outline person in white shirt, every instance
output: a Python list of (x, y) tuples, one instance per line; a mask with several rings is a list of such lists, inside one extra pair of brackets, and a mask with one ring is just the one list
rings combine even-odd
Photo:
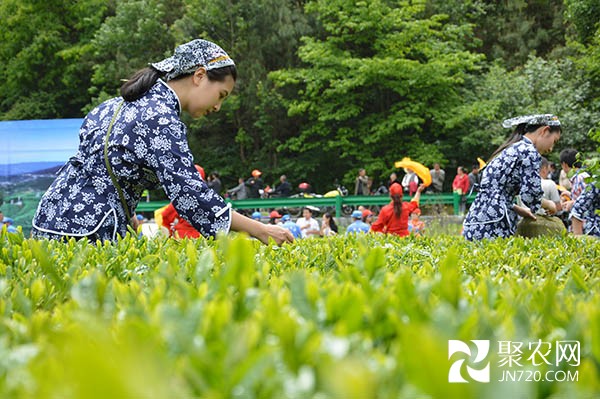
[(416, 191), (419, 184), (419, 179), (415, 172), (411, 170), (404, 168), (405, 175), (401, 182), (404, 192), (412, 196)]
[(302, 238), (306, 238), (316, 236), (320, 236), (320, 229), (318, 221), (312, 217), (313, 213), (313, 209), (308, 208), (310, 207), (305, 207), (303, 210), (303, 217), (299, 218), (296, 222), (296, 224), (300, 229), (302, 233)]
[[(561, 201), (559, 192), (555, 182), (547, 177), (550, 171), (550, 162), (544, 157), (542, 157), (541, 167), (540, 170), (541, 184), (543, 192), (543, 198), (551, 201), (555, 203), (556, 207), (556, 213), (560, 212), (562, 209)], [(543, 207), (538, 210), (538, 214), (543, 215), (550, 215)]]

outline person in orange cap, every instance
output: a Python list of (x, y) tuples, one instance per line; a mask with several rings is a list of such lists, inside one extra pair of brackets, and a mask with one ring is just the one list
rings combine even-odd
[(372, 225), (373, 221), (373, 217), (374, 215), (372, 211), (368, 209), (364, 209), (362, 212), (362, 221), (370, 226)]
[(261, 178), (262, 173), (259, 169), (254, 169), (251, 174), (252, 175), (245, 183), (248, 188), (248, 198), (261, 198), (261, 191), (264, 190), (264, 184)]
[(402, 202), (403, 192), (403, 188), (401, 184), (394, 183), (390, 187), (390, 192), (391, 202), (382, 208), (376, 221), (371, 226), (371, 231), (390, 234), (394, 234), (400, 236), (408, 236), (410, 233), (408, 227), (409, 214), (418, 209), (421, 192), (426, 188), (422, 184), (418, 187), (414, 196), (410, 202)]
[(269, 215), (270, 219), (269, 223), (275, 225), (279, 224), (282, 217), (282, 215), (276, 210), (272, 210)]

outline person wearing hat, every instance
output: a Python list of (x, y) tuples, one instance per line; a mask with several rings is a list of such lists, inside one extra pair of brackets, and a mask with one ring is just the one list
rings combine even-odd
[(4, 228), (5, 228), (8, 233), (15, 233), (18, 231), (16, 227), (13, 225), (14, 223), (13, 219), (8, 217), (4, 217), (2, 221), (4, 223), (0, 224), (0, 230)]
[(410, 234), (408, 227), (409, 216), (413, 211), (419, 207), (420, 196), (425, 187), (423, 184), (419, 185), (414, 196), (410, 202), (403, 202), (403, 188), (401, 184), (395, 183), (390, 186), (390, 192), (391, 202), (383, 207), (382, 207), (377, 219), (371, 226), (371, 231), (381, 233), (392, 234), (404, 237)]
[(260, 198), (263, 190), (264, 190), (264, 184), (261, 178), (262, 173), (259, 169), (254, 169), (251, 173), (251, 178), (247, 179), (245, 183), (248, 189), (248, 198)]
[(373, 221), (373, 217), (374, 215), (372, 211), (368, 209), (364, 209), (362, 212), (362, 221), (370, 226), (372, 225)]
[(408, 225), (408, 229), (410, 233), (416, 236), (420, 236), (424, 233), (425, 227), (425, 223), (421, 220), (419, 218), (421, 214), (421, 210), (417, 207), (410, 215), (410, 219)]
[(275, 225), (279, 224), (282, 217), (282, 215), (276, 210), (274, 210), (270, 212), (269, 216), (270, 220), (269, 223)]
[[(502, 125), (505, 128), (513, 128), (513, 134), (493, 154), (483, 171), (480, 189), (463, 222), (463, 236), (468, 240), (477, 240), (511, 236), (515, 234), (519, 216), (536, 220), (535, 214), (541, 206), (552, 213), (556, 211), (555, 203), (542, 198), (543, 194), (540, 177), (541, 155), (550, 152), (561, 135), (561, 123), (554, 114), (538, 114), (518, 117), (505, 120)], [(518, 206), (517, 201), (523, 204)]]
[(346, 230), (346, 234), (368, 233), (370, 229), (369, 225), (362, 221), (362, 213), (359, 209), (352, 212), (351, 217), (353, 219), (353, 223), (348, 226)]
[(260, 211), (255, 211), (251, 214), (251, 218), (254, 220), (261, 221), (262, 215)]
[(299, 239), (302, 238), (302, 233), (300, 229), (296, 223), (291, 220), (291, 216), (288, 214), (284, 214), (281, 219), (282, 223), (282, 225), (281, 226), (289, 230), (292, 234), (295, 239)]
[(107, 100), (87, 114), (79, 131), (80, 143), (78, 152), (67, 162), (40, 201), (32, 223), (32, 236), (59, 239), (66, 237), (86, 238), (93, 242), (107, 240), (114, 241), (128, 232), (132, 217), (144, 190), (162, 187), (179, 214), (205, 237), (215, 237), (219, 232), (244, 231), (267, 244), (271, 237), (278, 244), (294, 239), (287, 229), (258, 223), (236, 212), (200, 178), (194, 166), (194, 159), (188, 144), (186, 127), (180, 115), (183, 110), (196, 119), (219, 111), (223, 102), (233, 91), (237, 75), (235, 63), (223, 49), (210, 41), (196, 39), (177, 47), (172, 57), (153, 63), (136, 73), (121, 86), (121, 96)]

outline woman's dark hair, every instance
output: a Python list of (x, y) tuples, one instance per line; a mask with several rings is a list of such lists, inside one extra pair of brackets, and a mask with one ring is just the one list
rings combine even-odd
[(329, 221), (329, 226), (333, 232), (338, 233), (338, 227), (335, 221), (335, 220), (331, 214), (332, 213), (327, 212), (323, 215), (326, 216)]
[(392, 200), (394, 213), (396, 217), (400, 217), (402, 214), (402, 196), (400, 195), (392, 195), (391, 198)]
[[(523, 124), (518, 125), (513, 132), (506, 141), (495, 150), (490, 157), (488, 162), (495, 158), (499, 154), (505, 149), (511, 145), (522, 140), (524, 135), (528, 133), (536, 131), (539, 128), (547, 125), (530, 125), (526, 123), (521, 123)], [(560, 126), (549, 126), (551, 132), (560, 132), (561, 130)]]
[[(156, 81), (165, 74), (150, 66), (136, 72), (133, 76), (122, 85), (120, 90), (121, 94), (125, 101), (134, 101), (142, 97), (156, 82)], [(209, 80), (214, 81), (223, 82), (227, 76), (232, 76), (233, 80), (237, 81), (237, 68), (233, 65), (220, 68), (208, 70), (207, 73)], [(192, 74), (186, 74), (177, 77), (173, 80), (181, 79)]]

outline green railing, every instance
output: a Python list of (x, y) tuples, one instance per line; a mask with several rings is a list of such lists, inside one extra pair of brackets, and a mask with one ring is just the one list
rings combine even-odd
[[(390, 203), (389, 196), (337, 196), (335, 197), (295, 197), (279, 198), (257, 199), (232, 200), (226, 199), (234, 209), (294, 209), (301, 208), (305, 206), (328, 207), (335, 209), (336, 217), (342, 217), (344, 207), (356, 207), (360, 205), (367, 206), (381, 206)], [(441, 194), (421, 194), (420, 205), (452, 205), (455, 216), (459, 214), (460, 196), (453, 193), (445, 193)], [(170, 203), (167, 201), (152, 201), (150, 202), (140, 202), (137, 208), (137, 212), (151, 212)], [(467, 203), (472, 203), (475, 197), (475, 194), (467, 196)], [(410, 201), (411, 197), (405, 196), (403, 201)]]

